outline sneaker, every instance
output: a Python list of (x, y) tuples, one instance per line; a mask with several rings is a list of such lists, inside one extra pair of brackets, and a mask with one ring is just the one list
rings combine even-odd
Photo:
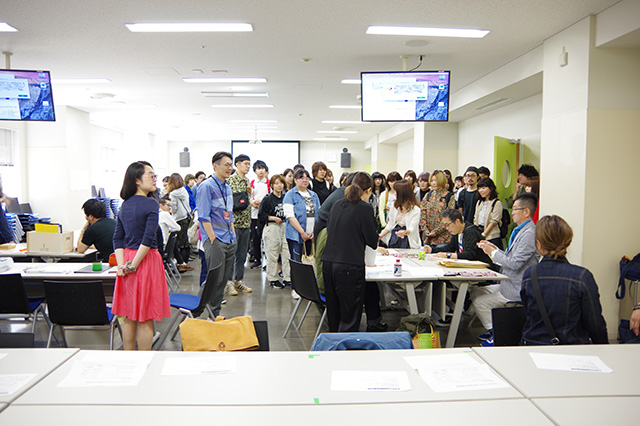
[(482, 342), (480, 345), (482, 347), (494, 347), (494, 340), (492, 336), (491, 338), (487, 340)]
[(493, 329), (489, 330), (485, 333), (479, 335), (478, 338), (479, 340), (484, 341), (493, 340)]
[(285, 284), (284, 284), (279, 281), (275, 280), (276, 281), (270, 281), (270, 286), (274, 288), (281, 289), (285, 287)]
[(233, 282), (232, 281), (228, 281), (226, 285), (226, 292), (231, 296), (237, 296), (238, 294)]
[(291, 293), (293, 299), (296, 300), (300, 299), (300, 297), (295, 290), (292, 290)]
[(222, 303), (223, 305), (227, 303), (227, 301), (228, 300), (224, 299), (221, 301), (221, 305)]
[(287, 280), (283, 280), (283, 282), (282, 282), (284, 286), (291, 286), (291, 282)]
[(234, 283), (235, 289), (237, 292), (244, 293), (252, 293), (252, 289), (246, 286), (245, 286), (243, 281), (235, 281)]
[(251, 264), (250, 269), (254, 269), (260, 267), (261, 267), (261, 263), (260, 261), (256, 261)]

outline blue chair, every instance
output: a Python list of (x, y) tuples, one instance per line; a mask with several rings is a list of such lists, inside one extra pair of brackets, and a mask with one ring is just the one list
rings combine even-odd
[(109, 350), (114, 349), (114, 334), (116, 327), (122, 336), (122, 331), (116, 316), (111, 313), (111, 309), (106, 303), (102, 281), (50, 281), (44, 280), (45, 295), (50, 319), (52, 323), (46, 347), (50, 347), (53, 330), (56, 325), (60, 328), (63, 342), (67, 347), (64, 329), (68, 327), (82, 328), (109, 328)]
[(400, 349), (413, 349), (411, 335), (407, 332), (360, 333), (356, 332), (350, 333), (322, 333), (315, 341), (311, 351), (361, 350), (377, 350)]
[(51, 324), (45, 311), (43, 303), (45, 298), (40, 298), (28, 299), (21, 274), (2, 274), (0, 277), (0, 316), (7, 319), (12, 318), (22, 318), (32, 321), (31, 328), (31, 333), (35, 333), (38, 314), (42, 315), (51, 329)]
[(201, 286), (199, 295), (195, 295), (184, 293), (173, 293), (169, 295), (170, 305), (177, 310), (172, 316), (171, 320), (167, 328), (154, 346), (157, 351), (163, 346), (168, 336), (171, 335), (171, 340), (174, 340), (176, 335), (179, 330), (178, 326), (184, 319), (198, 317), (206, 310), (210, 319), (215, 320), (215, 317), (209, 304), (214, 291), (215, 285), (219, 278), (222, 269), (221, 264), (214, 269), (209, 270), (204, 284)]
[(292, 287), (300, 296), (292, 313), (283, 335), (283, 338), (286, 338), (287, 334), (302, 303), (303, 299), (308, 301), (305, 311), (299, 323), (295, 328), (299, 330), (304, 320), (311, 305), (314, 304), (319, 308), (322, 314), (316, 333), (314, 337), (314, 342), (318, 337), (322, 326), (325, 321), (327, 313), (326, 306), (326, 299), (319, 291), (314, 271), (311, 265), (301, 263), (290, 258), (291, 277)]

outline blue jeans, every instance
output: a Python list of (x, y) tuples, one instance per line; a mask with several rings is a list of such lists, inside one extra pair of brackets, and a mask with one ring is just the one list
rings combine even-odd
[[(302, 243), (289, 239), (287, 239), (290, 254), (290, 258), (296, 261), (301, 262), (301, 257), (303, 252)], [(307, 254), (310, 254), (312, 249), (312, 240), (306, 240), (306, 250)]]

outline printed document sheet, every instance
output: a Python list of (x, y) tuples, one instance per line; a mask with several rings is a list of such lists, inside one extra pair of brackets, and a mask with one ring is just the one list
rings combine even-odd
[(74, 361), (70, 372), (58, 385), (58, 387), (92, 387), (125, 386), (136, 386), (145, 373), (154, 353), (149, 351), (115, 351), (105, 352), (98, 351), (85, 353), (83, 358)]
[(407, 391), (411, 389), (410, 383), (406, 371), (332, 371), (331, 391)]
[(572, 355), (543, 353), (529, 353), (537, 368), (542, 369), (583, 372), (608, 373), (614, 372), (597, 356), (588, 356)]

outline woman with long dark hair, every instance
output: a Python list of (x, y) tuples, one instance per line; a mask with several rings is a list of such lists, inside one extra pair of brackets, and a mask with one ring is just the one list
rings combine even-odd
[(479, 180), (477, 184), (480, 199), (476, 205), (474, 220), (474, 224), (479, 227), (482, 232), (482, 238), (496, 245), (499, 249), (503, 249), (502, 239), (500, 237), (500, 225), (502, 217), (502, 204), (498, 197), (497, 190), (495, 184), (491, 178), (485, 177)]
[(380, 234), (380, 239), (384, 239), (387, 234), (391, 234), (388, 243), (389, 248), (411, 248), (415, 249), (420, 248), (421, 245), (419, 232), (420, 210), (414, 194), (412, 184), (405, 180), (401, 180), (395, 183), (394, 187), (396, 191), (396, 199), (394, 203), (394, 208), (390, 212), (387, 224)]
[(366, 286), (365, 275), (365, 247), (376, 248), (378, 240), (375, 221), (371, 207), (367, 202), (370, 196), (373, 182), (370, 175), (364, 172), (358, 172), (349, 186), (345, 190), (345, 198), (334, 202), (327, 225), (327, 240), (322, 259), (329, 328), (331, 332), (355, 332), (359, 329), (365, 297)]
[(177, 235), (176, 246), (180, 251), (180, 258), (175, 258), (179, 262), (178, 271), (183, 272), (194, 270), (194, 268), (188, 265), (188, 262), (191, 249), (188, 239), (187, 233), (189, 225), (189, 217), (191, 214), (191, 209), (189, 205), (189, 196), (185, 188), (184, 181), (179, 173), (173, 173), (170, 177), (167, 187), (167, 192), (171, 201), (171, 208), (174, 218), (181, 228)]
[(117, 265), (117, 275), (113, 299), (112, 313), (125, 317), (123, 332), (124, 350), (135, 350), (137, 340), (138, 350), (150, 350), (152, 345), (154, 320), (158, 321), (171, 316), (167, 287), (162, 259), (157, 249), (158, 212), (159, 208), (158, 202), (154, 197), (156, 190), (156, 176), (150, 164), (146, 162), (134, 162), (126, 170), (120, 196), (124, 201), (119, 212), (113, 239)]

